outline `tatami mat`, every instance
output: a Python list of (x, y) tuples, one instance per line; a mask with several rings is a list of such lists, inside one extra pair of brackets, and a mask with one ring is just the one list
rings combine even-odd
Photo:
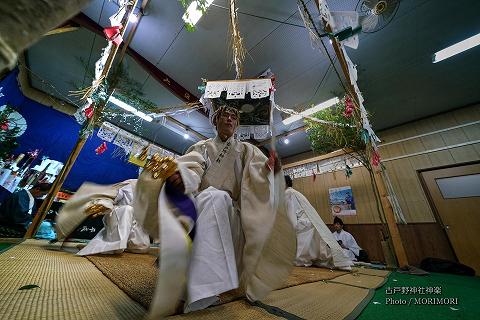
[(363, 288), (371, 289), (375, 289), (383, 285), (386, 281), (386, 279), (382, 277), (363, 274), (357, 273), (350, 274), (346, 274), (331, 280), (331, 282), (339, 283)]
[[(0, 317), (7, 319), (140, 319), (147, 313), (144, 308), (124, 293), (121, 288), (145, 306), (149, 304), (154, 287), (157, 270), (153, 263), (156, 257), (148, 255), (125, 254), (116, 256), (105, 256), (89, 257), (99, 269), (88, 260), (68, 252), (59, 251), (59, 245), (53, 246), (44, 241), (28, 240), (12, 248), (0, 255)], [(171, 317), (168, 319), (222, 319), (235, 320), (252, 319), (259, 320), (280, 318), (267, 312), (272, 306), (304, 319), (325, 319), (329, 320), (355, 318), (369, 299), (373, 291), (368, 289), (380, 286), (384, 281), (383, 275), (388, 275), (378, 270), (356, 269), (351, 274), (319, 268), (294, 268), (283, 289), (273, 291), (263, 302), (266, 305), (258, 306), (251, 305), (243, 299), (234, 301), (189, 314)], [(222, 301), (226, 302), (239, 297), (233, 291), (230, 296), (226, 295)], [(40, 287), (27, 290), (17, 290), (24, 285), (37, 285)]]
[(270, 319), (280, 319), (284, 318), (269, 313), (263, 308), (273, 309), (270, 307), (275, 307), (287, 312), (286, 318), (299, 319), (332, 320), (351, 319), (355, 319), (370, 299), (373, 294), (373, 290), (365, 289), (346, 285), (324, 282), (315, 282), (273, 291), (266, 299), (262, 300), (264, 308), (257, 306), (252, 306), (244, 300), (236, 301), (199, 311), (187, 314), (168, 317), (169, 320), (194, 320), (198, 319), (217, 320), (223, 319), (234, 320), (253, 319), (257, 320)]
[(185, 314), (168, 317), (165, 319), (172, 320), (247, 320), (277, 320), (282, 319), (265, 311), (264, 309), (253, 306), (244, 300), (240, 300), (232, 302), (213, 307), (203, 310)]
[[(28, 240), (0, 254), (0, 303), (0, 318), (6, 319), (141, 319), (145, 314), (145, 309), (129, 297), (106, 277), (91, 263), (85, 258), (76, 256), (66, 252), (56, 251), (55, 248), (49, 249), (46, 241), (34, 240)], [(40, 287), (27, 290), (17, 290), (26, 285), (36, 285)]]
[(120, 255), (102, 255), (86, 256), (90, 261), (99, 268), (99, 270), (121, 289), (129, 295), (133, 299), (148, 309), (155, 289), (158, 270), (155, 264), (156, 257), (146, 254), (135, 254), (126, 252)]
[(362, 268), (354, 268), (352, 269), (352, 273), (357, 273), (375, 276), (383, 277), (387, 277), (391, 272), (387, 270), (382, 270), (365, 268), (361, 267)]
[[(132, 298), (147, 308), (152, 298), (156, 283), (156, 279), (158, 270), (154, 263), (156, 257), (144, 254), (124, 253), (120, 255), (98, 255), (86, 257), (93, 263), (110, 279), (129, 295)], [(290, 275), (282, 288), (308, 283), (325, 280), (329, 280), (339, 276), (347, 274), (347, 272), (330, 270), (329, 269), (312, 267), (311, 268), (299, 267), (294, 267)], [(220, 302), (225, 303), (241, 298), (244, 294), (239, 290), (232, 290), (220, 295)]]
[(307, 283), (333, 279), (342, 275), (348, 274), (348, 272), (315, 267), (294, 267), (291, 272), (284, 286), (285, 287), (289, 287)]
[(330, 320), (344, 319), (353, 314), (359, 305), (364, 306), (369, 300), (373, 293), (366, 289), (345, 285), (326, 282), (316, 282), (274, 291), (265, 299), (261, 302), (280, 308), (303, 319)]

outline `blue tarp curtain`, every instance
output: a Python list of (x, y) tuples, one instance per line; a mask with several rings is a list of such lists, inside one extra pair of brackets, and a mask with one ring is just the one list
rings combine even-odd
[[(14, 70), (0, 81), (0, 87), (3, 87), (2, 92), (4, 96), (0, 98), (0, 106), (8, 103), (18, 111), (26, 120), (27, 128), (24, 134), (18, 138), (19, 146), (14, 153), (16, 155), (40, 148), (41, 152), (34, 164), (40, 163), (42, 157), (47, 156), (51, 159), (65, 163), (78, 138), (80, 126), (72, 116), (66, 114), (26, 98), (20, 90), (17, 82), (18, 70)], [(113, 158), (112, 153), (116, 146), (107, 142), (108, 147), (107, 151), (100, 155), (96, 155), (95, 150), (102, 142), (95, 134), (88, 139), (77, 159), (62, 188), (75, 191), (79, 188), (82, 183), (88, 181), (101, 184), (110, 184), (139, 176), (137, 167), (120, 158)]]

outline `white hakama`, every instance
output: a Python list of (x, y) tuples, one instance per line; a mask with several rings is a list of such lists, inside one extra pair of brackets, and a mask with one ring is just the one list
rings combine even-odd
[(238, 267), (240, 263), (244, 240), (241, 228), (240, 218), (231, 198), (227, 192), (210, 187), (196, 196), (195, 200), (198, 212), (198, 217), (195, 226), (195, 239), (193, 243), (192, 256), (189, 269), (188, 300), (185, 312), (202, 309), (214, 303), (218, 300), (217, 296), (222, 293), (239, 287)]

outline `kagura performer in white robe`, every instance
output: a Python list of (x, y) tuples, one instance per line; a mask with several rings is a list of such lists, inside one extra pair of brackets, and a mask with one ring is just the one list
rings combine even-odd
[(334, 227), (335, 231), (332, 233), (335, 238), (343, 250), (346, 255), (353, 261), (357, 261), (361, 249), (352, 235), (348, 231), (343, 230), (344, 222), (338, 217), (334, 217)]
[[(282, 285), (290, 273), (295, 252), (295, 235), (284, 209), (284, 183), (279, 161), (273, 154), (269, 160), (256, 146), (236, 140), (233, 135), (238, 125), (239, 115), (236, 109), (223, 106), (219, 108), (212, 119), (217, 131), (217, 137), (193, 145), (185, 155), (175, 160), (178, 172), (166, 174), (167, 181), (162, 187), (161, 178), (155, 179), (153, 174), (163, 167), (168, 172), (168, 165), (160, 162), (149, 164), (139, 178), (135, 195), (135, 212), (151, 236), (157, 238), (160, 234), (160, 267), (156, 290), (150, 309), (150, 318), (157, 318), (175, 313), (183, 303), (184, 312), (202, 309), (217, 302), (219, 294), (240, 287), (251, 302), (264, 298), (271, 291)], [(186, 195), (195, 203), (198, 218), (187, 217), (168, 200), (167, 195), (169, 188)], [(186, 234), (194, 225), (195, 235), (190, 250), (190, 238)], [(178, 217), (182, 217), (183, 224), (179, 223)]]
[(292, 180), (289, 176), (285, 176), (286, 189), (285, 194), (286, 208), (288, 216), (291, 222), (295, 227), (297, 239), (297, 249), (295, 261), (295, 265), (308, 267), (313, 265), (322, 267), (342, 269), (343, 270), (350, 270), (353, 263), (344, 253), (342, 249), (332, 234), (319, 215), (303, 194), (292, 188)]
[(89, 216), (104, 215), (103, 219), (104, 227), (84, 248), (77, 253), (78, 255), (107, 254), (118, 254), (125, 250), (129, 252), (140, 253), (148, 252), (150, 245), (150, 240), (148, 235), (144, 230), (137, 222), (135, 218), (132, 205), (134, 197), (133, 193), (137, 180), (131, 179), (123, 182), (108, 186), (104, 186), (88, 183), (83, 184), (70, 200), (64, 205), (57, 218), (56, 224), (57, 234), (59, 239), (65, 238), (84, 220)]

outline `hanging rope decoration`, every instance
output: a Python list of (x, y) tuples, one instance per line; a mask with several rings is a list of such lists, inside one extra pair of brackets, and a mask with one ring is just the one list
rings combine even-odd
[(240, 34), (238, 26), (238, 18), (236, 4), (236, 0), (230, 0), (230, 25), (231, 43), (233, 58), (233, 62), (235, 66), (236, 75), (236, 79), (241, 79), (243, 74), (243, 63), (245, 59), (246, 54), (246, 50), (243, 43), (243, 39)]
[(295, 115), (300, 116), (304, 119), (307, 119), (314, 122), (324, 125), (326, 125), (334, 127), (344, 127), (348, 125), (344, 124), (343, 124), (324, 120), (306, 115), (303, 114), (294, 110), (281, 107), (275, 104), (275, 108), (279, 111), (290, 115)]
[(312, 21), (308, 19), (308, 13), (306, 10), (306, 6), (302, 1), (298, 0), (297, 1), (297, 6), (301, 17), (308, 32), (311, 43), (313, 49), (318, 48), (322, 49), (320, 45), (320, 39), (316, 32), (314, 30), (315, 27)]

